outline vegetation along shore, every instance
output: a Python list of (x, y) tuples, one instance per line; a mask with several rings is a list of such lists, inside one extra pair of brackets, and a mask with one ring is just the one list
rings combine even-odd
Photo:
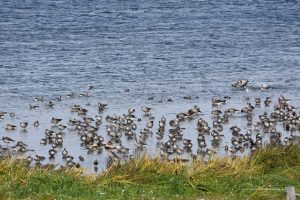
[(295, 145), (279, 146), (269, 146), (259, 149), (247, 156), (241, 158), (223, 157), (212, 157), (206, 162), (200, 161), (196, 161), (190, 165), (179, 161), (175, 162), (165, 161), (158, 158), (147, 157), (132, 159), (125, 163), (120, 164), (116, 163), (98, 175), (87, 175), (83, 173), (83, 169), (67, 168), (56, 170), (49, 165), (44, 166), (41, 168), (28, 168), (26, 165), (26, 159), (4, 158), (0, 161), (0, 199), (7, 199), (124, 199), (235, 199), (284, 199), (285, 194), (284, 187), (291, 185), (295, 186), (297, 192), (300, 190), (300, 144)]

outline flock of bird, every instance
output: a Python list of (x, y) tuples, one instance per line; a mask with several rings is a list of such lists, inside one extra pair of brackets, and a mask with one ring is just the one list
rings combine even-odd
[[(89, 117), (89, 110), (82, 105), (76, 104), (70, 106), (70, 112), (78, 115), (78, 119), (69, 119), (67, 122), (60, 118), (52, 117), (51, 122), (51, 127), (44, 130), (44, 134), (40, 141), (40, 145), (49, 146), (48, 158), (53, 159), (60, 157), (65, 161), (65, 165), (60, 167), (81, 167), (81, 163), (85, 161), (84, 155), (71, 155), (65, 146), (68, 141), (65, 141), (64, 133), (67, 129), (76, 132), (83, 148), (88, 152), (96, 152), (101, 154), (104, 150), (108, 152), (108, 166), (116, 162), (125, 161), (134, 157), (136, 152), (141, 151), (146, 148), (150, 140), (154, 139), (154, 133), (159, 145), (159, 152), (157, 152), (162, 159), (174, 162), (189, 162), (195, 160), (201, 159), (207, 155), (210, 156), (216, 153), (215, 149), (207, 147), (218, 145), (223, 137), (231, 137), (231, 144), (223, 146), (224, 151), (228, 151), (234, 158), (238, 153), (242, 153), (246, 150), (250, 152), (262, 147), (264, 143), (262, 139), (264, 135), (268, 135), (270, 143), (277, 145), (286, 145), (298, 141), (300, 128), (300, 117), (295, 108), (288, 99), (281, 95), (278, 99), (275, 100), (268, 97), (264, 99), (258, 98), (245, 98), (246, 102), (245, 106), (241, 108), (228, 107), (223, 109), (223, 105), (232, 99), (229, 95), (222, 98), (213, 98), (211, 102), (212, 108), (211, 114), (212, 124), (202, 118), (203, 113), (200, 107), (196, 105), (185, 111), (177, 113), (175, 118), (167, 120), (163, 115), (157, 123), (152, 115), (152, 108), (146, 106), (140, 107), (144, 115), (137, 117), (135, 108), (129, 108), (126, 113), (119, 115), (110, 115), (104, 116), (103, 112), (110, 106), (100, 101), (97, 106), (98, 114), (93, 117)], [(17, 141), (7, 136), (2, 136), (1, 141), (7, 145), (1, 147), (1, 155), (6, 156), (16, 154), (26, 154), (24, 161), (30, 166), (42, 166), (45, 161), (47, 156), (43, 155), (39, 155), (25, 143), (21, 141)], [(30, 122), (26, 121), (22, 121), (18, 124), (9, 123), (5, 125), (4, 130), (6, 134), (20, 128), (25, 130), (30, 126), (39, 127), (39, 121)], [(237, 126), (231, 126), (228, 130), (224, 130), (224, 125), (229, 124), (231, 119), (238, 113), (244, 116), (248, 128), (244, 130)], [(193, 141), (185, 134), (182, 125), (186, 120), (195, 124), (197, 128), (197, 140)], [(35, 101), (42, 103), (49, 109), (53, 109), (56, 103), (62, 101), (62, 96), (48, 101), (43, 97), (36, 97)], [(269, 113), (266, 111), (260, 114), (257, 119), (253, 119), (253, 113), (259, 106), (264, 106), (272, 109)], [(0, 120), (8, 116), (14, 118), (17, 113), (0, 112)], [(239, 80), (231, 86), (236, 87), (246, 87), (247, 81)], [(94, 170), (98, 170), (99, 159), (95, 159), (93, 163)], [(280, 128), (289, 134), (285, 138), (277, 126), (283, 126)], [(38, 104), (29, 106), (30, 110), (40, 109)], [(35, 152), (35, 156), (26, 155), (29, 151)], [(144, 121), (144, 126), (139, 128), (137, 124)], [(74, 94), (70, 94), (65, 98), (75, 98)], [(192, 147), (197, 145), (197, 152), (193, 152)], [(135, 145), (130, 147), (126, 146), (130, 142)], [(89, 97), (88, 93), (79, 95)], [(105, 131), (99, 128), (105, 126)], [(229, 131), (230, 136), (226, 135)], [(211, 145), (207, 144), (211, 141)]]

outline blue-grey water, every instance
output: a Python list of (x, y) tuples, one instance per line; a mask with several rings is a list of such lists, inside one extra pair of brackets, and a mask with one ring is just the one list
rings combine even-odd
[[(74, 116), (68, 112), (69, 107), (74, 101), (83, 104), (90, 103), (93, 110), (100, 99), (109, 105), (108, 114), (120, 114), (126, 112), (129, 106), (136, 107), (138, 111), (143, 104), (154, 107), (153, 112), (157, 114), (157, 120), (163, 115), (171, 115), (186, 110), (196, 104), (210, 113), (210, 98), (215, 97), (231, 96), (235, 105), (241, 108), (243, 104), (242, 96), (278, 98), (282, 94), (291, 100), (292, 104), (299, 108), (300, 103), (300, 4), (298, 0), (274, 1), (259, 1), (255, 0), (237, 1), (222, 0), (218, 1), (135, 1), (120, 1), (56, 0), (50, 1), (27, 0), (23, 1), (0, 1), (0, 111), (16, 112), (16, 117), (12, 119), (8, 118), (1, 122), (1, 135), (10, 135), (38, 143), (52, 116), (64, 116), (66, 121)], [(35, 96), (43, 96), (48, 99), (66, 95), (75, 92), (75, 101), (67, 100), (57, 103), (54, 110), (40, 109), (36, 111), (29, 111), (28, 106)], [(6, 134), (3, 127), (12, 120), (16, 124), (26, 120), (32, 122), (38, 119), (45, 122), (37, 130), (31, 127), (26, 134), (18, 132)], [(250, 80), (248, 90), (236, 90), (231, 87), (231, 82), (241, 78)], [(270, 85), (271, 89), (263, 92), (258, 89), (264, 83)], [(32, 148), (47, 152), (49, 148), (32, 145)], [(87, 92), (92, 96), (88, 98), (79, 98), (78, 94)], [(78, 137), (68, 136), (73, 143), (79, 145)], [(182, 99), (183, 96), (192, 96), (191, 100)], [(168, 102), (167, 98), (172, 98), (173, 102)], [(191, 130), (196, 128), (195, 122)], [(95, 87), (89, 90), (90, 85)], [(41, 134), (37, 137), (31, 135)], [(153, 100), (147, 99), (153, 96)], [(97, 156), (93, 155), (92, 160)]]

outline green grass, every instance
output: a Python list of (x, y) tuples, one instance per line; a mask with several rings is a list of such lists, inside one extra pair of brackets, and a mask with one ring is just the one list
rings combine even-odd
[(227, 157), (219, 158), (211, 158), (207, 164), (196, 162), (189, 166), (183, 163), (172, 163), (153, 158), (148, 157), (132, 160), (125, 164), (120, 164), (114, 165), (99, 175), (82, 175), (81, 171), (76, 169), (62, 170), (56, 170), (49, 168), (42, 168), (28, 169), (20, 162), (10, 159), (4, 159), (0, 161), (0, 199), (118, 199), (228, 199), (285, 199), (284, 187), (289, 186), (295, 186), (297, 192), (300, 192), (300, 144), (283, 147), (275, 147), (271, 146), (257, 151), (250, 156), (233, 160)]

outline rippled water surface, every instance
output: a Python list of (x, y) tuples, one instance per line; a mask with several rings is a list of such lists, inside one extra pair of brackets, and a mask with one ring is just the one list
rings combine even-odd
[[(140, 116), (140, 106), (145, 105), (152, 107), (156, 125), (163, 114), (170, 120), (177, 113), (188, 109), (196, 104), (209, 115), (211, 111), (210, 98), (228, 95), (232, 97), (231, 104), (227, 105), (242, 108), (246, 103), (242, 100), (242, 96), (263, 97), (270, 96), (275, 99), (281, 94), (289, 98), (294, 106), (299, 109), (300, 101), (300, 7), (299, 1), (176, 1), (97, 1), (77, 0), (35, 1), (27, 0), (25, 1), (0, 1), (0, 111), (16, 112), (16, 117), (12, 119), (8, 117), (0, 122), (1, 136), (8, 135), (4, 130), (5, 125), (10, 122), (17, 124), (26, 120), (31, 123), (26, 133), (19, 130), (12, 132), (11, 136), (31, 143), (31, 147), (47, 154), (49, 147), (39, 146), (39, 141), (53, 116), (64, 118), (64, 122), (74, 117), (69, 111), (69, 105), (76, 103), (84, 104), (89, 103), (90, 116), (97, 114), (96, 107), (99, 98), (109, 105), (103, 116), (114, 113), (119, 115), (126, 112), (129, 106), (135, 107)], [(62, 95), (63, 101), (56, 104), (51, 111), (42, 107), (38, 110), (29, 111), (29, 103), (33, 104), (33, 96), (43, 96), (49, 99)], [(65, 136), (69, 142), (65, 144), (73, 154), (81, 153), (79, 136), (69, 133)], [(231, 87), (231, 82), (241, 78), (250, 80), (248, 90), (236, 90)], [(187, 131), (195, 132), (196, 121), (186, 123)], [(263, 92), (258, 89), (264, 83), (270, 85), (271, 89)], [(66, 100), (65, 95), (72, 92), (76, 94), (74, 100)], [(42, 125), (37, 129), (32, 127), (32, 122), (38, 119)], [(87, 98), (79, 98), (78, 94), (87, 92), (92, 96)], [(240, 125), (241, 116), (233, 120), (233, 125)], [(86, 155), (92, 158), (86, 166), (90, 165), (97, 155)], [(141, 122), (140, 129), (144, 128), (146, 120)], [(184, 96), (191, 96), (191, 100), (183, 99)], [(150, 149), (155, 149), (155, 141)], [(212, 121), (210, 116), (206, 116), (207, 120)], [(263, 112), (259, 108), (256, 113)], [(152, 96), (154, 100), (147, 100)], [(173, 101), (167, 101), (170, 97)]]

